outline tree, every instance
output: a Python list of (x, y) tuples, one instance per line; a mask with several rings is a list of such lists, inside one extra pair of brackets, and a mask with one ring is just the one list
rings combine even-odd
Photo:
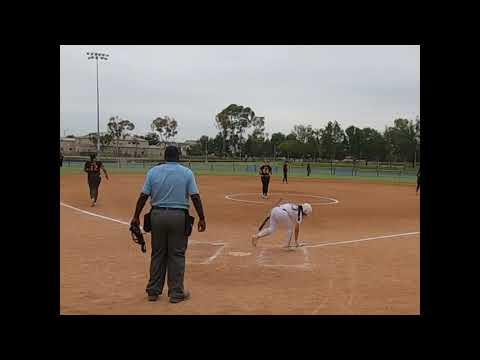
[(125, 137), (126, 131), (130, 131), (134, 129), (135, 125), (131, 121), (124, 119), (122, 119), (117, 116), (111, 117), (107, 125), (109, 133), (113, 140), (116, 140), (116, 151), (117, 157), (119, 154), (119, 142), (120, 138)]
[(151, 127), (152, 131), (156, 131), (159, 135), (160, 141), (163, 143), (167, 142), (170, 138), (174, 138), (178, 133), (177, 129), (178, 123), (174, 117), (166, 116), (162, 117), (158, 117), (152, 121)]
[[(103, 151), (105, 146), (109, 145), (111, 143), (113, 139), (111, 134), (107, 133), (100, 133), (100, 150)], [(96, 148), (97, 142), (97, 133), (90, 133), (87, 135), (89, 139), (95, 146)]]
[(364, 152), (363, 145), (363, 134), (361, 129), (354, 126), (349, 126), (345, 131), (345, 136), (346, 150), (351, 157), (355, 160), (362, 158)]
[(416, 125), (413, 121), (406, 119), (399, 118), (394, 120), (394, 127), (387, 127), (384, 135), (388, 142), (388, 145), (396, 160), (414, 162), (417, 143), (416, 139), (417, 135), (417, 131), (416, 128), (420, 125)]
[(344, 152), (343, 145), (345, 135), (343, 131), (337, 121), (333, 122), (330, 121), (322, 132), (321, 142), (323, 150), (323, 154), (325, 158), (336, 159), (340, 159), (344, 156)]
[(302, 143), (306, 143), (311, 139), (313, 134), (313, 130), (311, 125), (306, 126), (302, 125), (295, 125), (293, 130), (292, 133), (296, 135), (296, 139)]
[(208, 145), (208, 149), (209, 153), (213, 153), (216, 155), (221, 155), (223, 150), (223, 137), (221, 133), (218, 133), (215, 138), (209, 138)]
[(232, 122), (230, 117), (224, 109), (223, 111), (216, 115), (215, 119), (217, 128), (220, 130), (220, 134), (222, 139), (222, 149), (221, 151), (222, 155), (225, 155), (227, 148), (228, 145), (227, 140), (229, 137), (232, 126), (231, 123)]
[(296, 134), (292, 132), (293, 133), (291, 133), (286, 136), (286, 140), (288, 141), (291, 140), (295, 140), (295, 141), (297, 140), (297, 136)]
[(362, 150), (362, 154), (367, 160), (382, 160), (386, 158), (386, 147), (385, 140), (381, 133), (374, 129), (368, 127), (361, 130), (362, 132), (361, 144)]
[(147, 140), (149, 145), (158, 145), (160, 144), (160, 140), (159, 135), (155, 132), (149, 132), (151, 133), (147, 133), (143, 138), (146, 140)]
[(322, 145), (321, 139), (323, 135), (323, 129), (314, 129), (312, 132), (312, 136), (311, 141), (313, 144), (315, 150), (315, 154), (318, 154), (318, 157), (321, 157)]
[(274, 157), (276, 157), (276, 153), (280, 153), (279, 145), (286, 140), (286, 136), (282, 133), (280, 132), (276, 132), (278, 133), (273, 133), (271, 136), (271, 141), (270, 139), (274, 152)]
[(262, 137), (264, 132), (264, 117), (257, 117), (254, 111), (249, 107), (233, 104), (230, 105), (217, 114), (215, 118), (216, 125), (223, 137), (223, 147), (222, 152), (225, 154), (229, 149), (233, 155), (244, 149), (245, 137), (248, 130), (253, 129), (254, 137)]
[(286, 136), (283, 133), (279, 132), (277, 133), (273, 133), (271, 136), (271, 142), (276, 145), (278, 145), (284, 141), (286, 140)]
[(312, 155), (314, 156), (317, 152), (319, 148), (317, 141), (318, 141), (316, 130), (313, 129), (311, 125), (306, 126), (302, 125), (295, 125), (292, 134), (295, 134), (297, 141), (301, 144), (299, 147), (302, 153), (302, 158), (310, 157)]

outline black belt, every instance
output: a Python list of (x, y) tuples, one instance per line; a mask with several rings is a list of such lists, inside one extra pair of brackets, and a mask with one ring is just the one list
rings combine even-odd
[(185, 212), (189, 211), (187, 209), (177, 208), (163, 207), (153, 206), (152, 209), (161, 210), (175, 210)]

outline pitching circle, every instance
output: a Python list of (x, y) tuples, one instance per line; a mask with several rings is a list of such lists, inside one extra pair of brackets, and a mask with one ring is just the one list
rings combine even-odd
[[(309, 194), (279, 193), (270, 193), (270, 195), (288, 195), (309, 197), (317, 199), (324, 199), (329, 202), (323, 202), (311, 203), (311, 205), (328, 205), (340, 203), (337, 199), (321, 196)], [(265, 201), (246, 200), (242, 199), (238, 199), (238, 197), (249, 195), (259, 195), (256, 193), (239, 193), (235, 194), (228, 194), (224, 197), (229, 200), (240, 202), (259, 204), (265, 204)]]

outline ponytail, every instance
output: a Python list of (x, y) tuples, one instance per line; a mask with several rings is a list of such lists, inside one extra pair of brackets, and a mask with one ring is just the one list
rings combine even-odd
[(298, 205), (297, 219), (297, 223), (300, 223), (302, 217), (302, 221), (303, 219), (303, 209), (302, 205)]

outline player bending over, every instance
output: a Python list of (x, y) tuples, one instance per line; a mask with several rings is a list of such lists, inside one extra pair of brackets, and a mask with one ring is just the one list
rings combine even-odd
[(286, 225), (288, 230), (285, 242), (282, 248), (287, 249), (291, 247), (291, 243), (293, 232), (295, 232), (295, 246), (297, 247), (302, 245), (298, 243), (299, 227), (304, 218), (312, 214), (312, 206), (307, 203), (301, 204), (287, 203), (274, 207), (271, 211), (269, 218), (269, 226), (262, 230), (262, 227), (266, 221), (261, 226), (258, 233), (252, 236), (252, 245), (256, 247), (258, 239), (270, 235), (275, 232), (278, 225)]

